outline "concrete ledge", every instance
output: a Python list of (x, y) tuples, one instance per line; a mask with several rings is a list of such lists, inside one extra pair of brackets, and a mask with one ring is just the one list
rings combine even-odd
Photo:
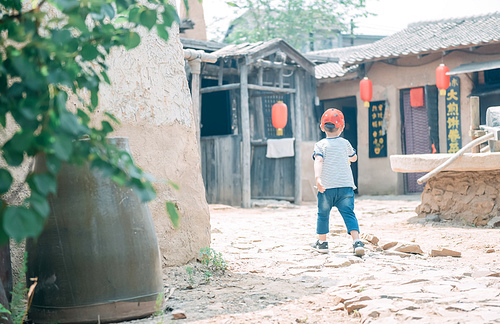
[[(391, 155), (390, 158), (392, 171), (404, 173), (429, 172), (445, 162), (455, 154), (416, 154), (414, 155)], [(500, 152), (493, 153), (466, 153), (459, 157), (442, 171), (479, 171), (500, 170)]]

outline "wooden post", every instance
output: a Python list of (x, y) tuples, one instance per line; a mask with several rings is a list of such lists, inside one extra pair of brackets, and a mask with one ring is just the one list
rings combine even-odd
[[(257, 129), (256, 134), (258, 135), (257, 139), (263, 139), (266, 137), (265, 128), (264, 112), (263, 111), (262, 97), (257, 97), (255, 100), (255, 105), (256, 129)], [(257, 81), (259, 86), (263, 86), (263, 68), (259, 66)]]
[(191, 83), (191, 92), (192, 96), (193, 112), (196, 125), (196, 136), (198, 144), (199, 149), (201, 149), (200, 139), (201, 129), (201, 114), (200, 95), (201, 97), (200, 90), (200, 81), (201, 63), (201, 59), (199, 58), (188, 61), (189, 65), (190, 65), (192, 78)]
[[(475, 134), (475, 131), (479, 129), (480, 124), (480, 120), (479, 97), (475, 96), (470, 96), (470, 100), (471, 126), (470, 131), (472, 141), (473, 141), (479, 137)], [(473, 153), (479, 153), (480, 151), (480, 146), (474, 146), (471, 151)]]
[(294, 106), (295, 114), (294, 126), (295, 148), (295, 179), (294, 184), (295, 188), (294, 193), (294, 201), (296, 205), (300, 205), (302, 201), (302, 187), (301, 170), (302, 128), (303, 123), (302, 116), (302, 94), (300, 80), (302, 79), (299, 74), (302, 71), (296, 70), (295, 73), (295, 89), (296, 89)]
[(224, 60), (222, 59), (221, 58), (219, 66), (218, 79), (218, 86), (222, 86), (223, 84), (223, 80), (224, 64)]
[(249, 104), (248, 81), (248, 67), (246, 64), (246, 60), (242, 60), (242, 64), (240, 66), (240, 85), (241, 109), (242, 131), (242, 204), (242, 208), (251, 208), (251, 158), (250, 127)]

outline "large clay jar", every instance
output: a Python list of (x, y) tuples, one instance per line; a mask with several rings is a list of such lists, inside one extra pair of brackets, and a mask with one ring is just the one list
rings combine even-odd
[[(35, 323), (63, 323), (106, 322), (145, 317), (157, 311), (162, 304), (162, 281), (160, 257), (156, 234), (148, 206), (141, 201), (132, 189), (119, 186), (108, 178), (104, 178), (100, 173), (87, 167), (64, 165), (59, 173), (57, 195), (51, 196), (49, 201), (51, 212), (43, 232), (37, 240), (27, 241), (28, 263), (27, 278), (37, 278), (37, 283), (28, 317)], [(111, 138), (110, 142), (115, 144), (123, 150), (129, 150), (127, 138)], [(34, 172), (44, 169), (44, 159), (37, 159)]]

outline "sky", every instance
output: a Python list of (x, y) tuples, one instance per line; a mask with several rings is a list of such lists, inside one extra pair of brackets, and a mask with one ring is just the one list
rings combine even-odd
[[(372, 13), (377, 14), (377, 16), (357, 19), (358, 30), (354, 30), (356, 34), (373, 35), (390, 35), (405, 28), (410, 23), (433, 20), (472, 16), (495, 12), (500, 12), (500, 0), (365, 0), (367, 10)], [(209, 40), (221, 40), (222, 31), (226, 30), (231, 20), (237, 17), (236, 9), (225, 4), (230, 0), (203, 0), (205, 19), (207, 26), (207, 36)]]

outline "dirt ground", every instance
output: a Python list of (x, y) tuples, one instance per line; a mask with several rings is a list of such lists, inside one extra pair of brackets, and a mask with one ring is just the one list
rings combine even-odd
[[(166, 310), (162, 316), (132, 322), (137, 323), (171, 323), (175, 313), (185, 314), (186, 318), (174, 321), (178, 323), (438, 323), (500, 323), (500, 230), (470, 227), (448, 221), (433, 221), (416, 218), (415, 208), (420, 202), (420, 196), (361, 196), (356, 199), (355, 208), (362, 232), (381, 239), (377, 246), (366, 241), (368, 252), (361, 258), (352, 255), (351, 238), (347, 236), (340, 214), (332, 210), (329, 236), (330, 254), (319, 254), (308, 246), (315, 241), (316, 208), (314, 204), (297, 206), (281, 202), (263, 201), (251, 210), (211, 204), (212, 249), (221, 255), (228, 269), (225, 273), (207, 267), (198, 262), (165, 269)], [(460, 252), (462, 257), (430, 257), (430, 251), (444, 248)], [(403, 244), (420, 247), (422, 253), (406, 253), (395, 251)], [(384, 251), (381, 247), (390, 242), (399, 244)]]

